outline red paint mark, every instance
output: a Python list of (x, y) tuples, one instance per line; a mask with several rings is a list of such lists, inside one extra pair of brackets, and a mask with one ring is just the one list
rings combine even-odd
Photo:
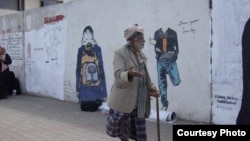
[(61, 21), (62, 19), (63, 21), (64, 16), (62, 15), (58, 15), (54, 17), (48, 17), (44, 18), (44, 23), (47, 24)]

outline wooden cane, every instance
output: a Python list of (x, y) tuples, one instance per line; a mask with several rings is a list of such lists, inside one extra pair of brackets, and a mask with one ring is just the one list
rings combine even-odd
[(156, 104), (157, 118), (157, 129), (158, 141), (160, 141), (160, 126), (159, 113), (159, 106), (158, 97), (156, 97)]

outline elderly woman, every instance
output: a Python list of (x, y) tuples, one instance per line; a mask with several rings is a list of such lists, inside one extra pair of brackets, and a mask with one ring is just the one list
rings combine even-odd
[(2, 99), (7, 98), (7, 97), (9, 94), (8, 83), (9, 85), (9, 78), (8, 80), (9, 72), (10, 72), (9, 69), (8, 64), (9, 66), (12, 62), (11, 58), (6, 52), (5, 48), (1, 46), (0, 47), (0, 99)]

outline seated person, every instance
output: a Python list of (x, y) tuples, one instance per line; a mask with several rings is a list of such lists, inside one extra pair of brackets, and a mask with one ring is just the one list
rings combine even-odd
[(16, 95), (21, 95), (21, 91), (19, 81), (15, 76), (15, 73), (13, 71), (9, 71), (9, 77), (8, 75), (9, 83), (9, 95), (12, 95), (14, 89), (15, 91), (16, 89)]
[(6, 52), (5, 48), (1, 46), (0, 47), (0, 99), (7, 98), (7, 97), (9, 94), (9, 84), (10, 82), (8, 78), (9, 78), (9, 66), (12, 62), (11, 58)]

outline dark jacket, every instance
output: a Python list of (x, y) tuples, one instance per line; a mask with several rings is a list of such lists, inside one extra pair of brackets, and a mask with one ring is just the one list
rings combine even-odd
[[(168, 63), (170, 63), (176, 61), (178, 56), (179, 50), (178, 45), (177, 34), (173, 29), (169, 28), (165, 31), (161, 28), (157, 30), (154, 35), (154, 40), (156, 41), (155, 48), (156, 57), (157, 61)], [(167, 41), (167, 48), (166, 52), (164, 51), (162, 45), (163, 47), (163, 41), (164, 37)]]
[[(8, 56), (10, 55), (6, 53), (5, 56), (4, 60), (0, 59), (0, 72), (5, 71), (9, 71), (8, 64), (9, 66), (12, 62), (12, 60), (10, 56)], [(3, 69), (5, 70), (2, 70)]]

